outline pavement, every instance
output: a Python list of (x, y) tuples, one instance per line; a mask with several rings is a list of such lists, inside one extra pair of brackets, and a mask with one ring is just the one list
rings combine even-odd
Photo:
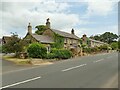
[[(0, 89), (3, 88), (118, 88), (118, 53), (117, 53), (113, 52), (115, 53), (109, 53), (99, 54), (92, 56), (78, 57), (66, 60), (60, 61), (50, 65), (47, 65), (34, 67), (14, 69), (10, 71), (9, 70), (2, 73), (2, 86)], [(9, 66), (9, 63), (8, 65), (5, 66)], [(16, 68), (18, 67), (16, 66), (15, 66)]]

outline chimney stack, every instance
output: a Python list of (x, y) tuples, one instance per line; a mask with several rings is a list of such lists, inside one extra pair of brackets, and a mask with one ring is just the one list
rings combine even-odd
[(87, 35), (85, 33), (82, 38), (84, 42), (85, 41), (87, 40)]
[(72, 29), (71, 31), (71, 35), (72, 33), (74, 36), (75, 32), (74, 34), (74, 29)]
[(50, 19), (48, 17), (46, 24), (47, 28), (51, 29), (50, 28), (50, 22), (49, 21)]
[(28, 29), (28, 33), (31, 34), (32, 34), (32, 27), (29, 22)]

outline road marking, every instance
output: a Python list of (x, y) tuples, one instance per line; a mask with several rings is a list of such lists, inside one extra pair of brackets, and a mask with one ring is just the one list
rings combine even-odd
[(93, 63), (99, 62), (105, 60), (103, 59), (99, 59), (101, 60), (93, 61)]
[(36, 80), (41, 78), (42, 77), (37, 77), (35, 78), (34, 78), (23, 81), (12, 84), (5, 86), (1, 87), (0, 90), (6, 88), (14, 86), (25, 83)]
[(73, 69), (81, 67), (86, 65), (88, 64), (81, 64), (81, 65), (69, 68), (62, 70), (62, 72), (68, 71)]

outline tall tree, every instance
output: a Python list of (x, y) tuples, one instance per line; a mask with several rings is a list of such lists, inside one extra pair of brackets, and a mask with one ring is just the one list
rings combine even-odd
[(106, 32), (100, 36), (101, 40), (102, 41), (110, 44), (111, 43), (117, 39), (119, 37), (117, 35), (109, 32)]
[(48, 28), (44, 25), (39, 25), (34, 28), (36, 28), (38, 29), (34, 32), (39, 35), (40, 35), (44, 34), (42, 33)]
[(2, 47), (4, 53), (15, 53), (16, 55), (16, 57), (19, 53), (20, 52), (23, 50), (23, 45), (24, 44), (20, 43), (21, 39), (17, 37), (19, 36), (14, 34), (11, 36), (11, 38), (7, 43), (3, 45), (3, 49)]
[(92, 37), (93, 39), (98, 40), (104, 42), (109, 43), (109, 44), (117, 40), (118, 39), (118, 35), (116, 34), (114, 34), (110, 32), (106, 32), (100, 35), (96, 35)]

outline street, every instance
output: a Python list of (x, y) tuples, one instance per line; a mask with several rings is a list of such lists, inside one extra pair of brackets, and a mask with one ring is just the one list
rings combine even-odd
[(92, 56), (78, 57), (67, 60), (60, 61), (50, 65), (39, 66), (28, 68), (24, 68), (17, 70), (7, 71), (2, 73), (2, 88), (118, 88), (118, 53), (114, 52), (115, 53), (106, 53), (94, 55)]

